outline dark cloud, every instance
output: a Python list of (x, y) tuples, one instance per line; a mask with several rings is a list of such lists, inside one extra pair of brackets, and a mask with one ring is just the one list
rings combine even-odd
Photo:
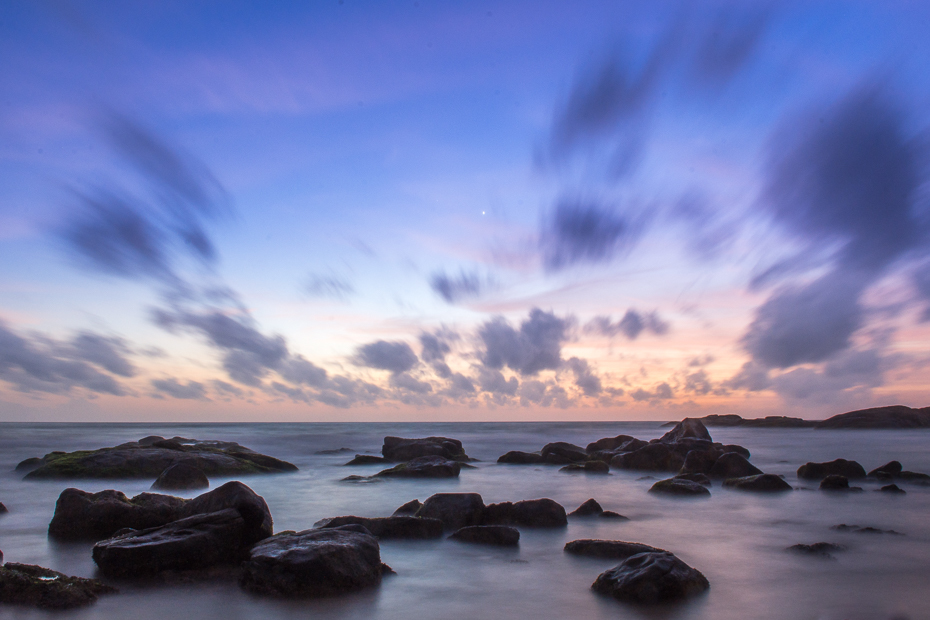
[(882, 386), (884, 372), (890, 363), (877, 350), (847, 350), (819, 369), (801, 367), (793, 369), (772, 379), (772, 389), (787, 400), (806, 401), (817, 404), (837, 403), (845, 395), (866, 396), (872, 388)]
[(434, 273), (429, 280), (430, 287), (448, 303), (453, 304), (463, 300), (477, 298), (495, 285), (491, 278), (482, 276), (474, 271), (470, 273), (463, 270), (457, 275), (449, 275), (442, 271)]
[(516, 377), (505, 379), (504, 375), (499, 370), (486, 368), (480, 368), (478, 378), (480, 389), (485, 392), (502, 395), (511, 396), (515, 395), (520, 385)]
[(286, 380), (296, 384), (304, 384), (312, 387), (321, 388), (326, 386), (328, 377), (326, 370), (317, 366), (299, 355), (294, 355), (283, 361), (278, 369), (278, 373)]
[(556, 370), (562, 365), (561, 346), (568, 338), (573, 321), (569, 318), (562, 319), (549, 312), (535, 308), (530, 311), (529, 317), (521, 323), (519, 330), (512, 328), (503, 317), (499, 317), (487, 322), (480, 326), (478, 333), (485, 347), (481, 360), (486, 367), (497, 370), (506, 366), (523, 375), (535, 375), (546, 369)]
[(585, 332), (598, 334), (610, 337), (622, 334), (630, 340), (636, 340), (645, 330), (657, 335), (665, 335), (669, 329), (669, 323), (660, 318), (657, 311), (642, 313), (632, 308), (627, 310), (620, 320), (613, 322), (610, 316), (596, 316), (583, 327)]
[(407, 372), (418, 364), (418, 358), (409, 345), (404, 342), (391, 342), (381, 340), (361, 346), (357, 349), (355, 359), (358, 365), (389, 371), (396, 374)]
[(333, 275), (327, 275), (311, 274), (308, 278), (303, 290), (309, 295), (313, 297), (334, 299), (337, 300), (344, 300), (355, 293), (355, 289), (349, 281), (341, 277)]
[(587, 360), (584, 360), (577, 357), (572, 357), (565, 361), (565, 366), (573, 372), (575, 379), (575, 385), (582, 389), (583, 393), (587, 396), (596, 396), (600, 394), (602, 390), (602, 385), (599, 377), (592, 370)]
[(151, 381), (151, 385), (158, 391), (178, 399), (193, 399), (206, 400), (206, 392), (203, 384), (195, 381), (189, 381), (185, 384), (180, 383), (174, 378), (156, 379)]
[(226, 192), (202, 164), (180, 153), (152, 134), (126, 118), (114, 114), (107, 117), (102, 124), (104, 137), (110, 145), (143, 181), (150, 192), (145, 196), (132, 195), (114, 186), (75, 193), (77, 204), (57, 232), (70, 251), (88, 268), (113, 275), (131, 278), (147, 277), (175, 287), (183, 286), (183, 280), (176, 272), (177, 261), (189, 256), (203, 263), (211, 263), (215, 257), (215, 250), (207, 232), (207, 223), (228, 213)]
[(213, 380), (210, 382), (214, 391), (225, 396), (231, 396), (239, 398), (243, 398), (245, 395), (241, 389), (234, 385), (221, 380)]
[(729, 10), (720, 12), (697, 43), (691, 68), (693, 81), (700, 86), (718, 88), (732, 80), (740, 70), (746, 66), (757, 49), (768, 25), (769, 14), (751, 6), (748, 10)]
[(413, 377), (406, 373), (402, 372), (392, 374), (390, 378), (389, 382), (392, 387), (398, 388), (419, 394), (425, 394), (433, 391), (432, 385), (427, 382), (421, 381)]
[(130, 352), (126, 343), (122, 338), (102, 336), (85, 331), (78, 334), (70, 343), (75, 357), (95, 364), (114, 374), (125, 377), (133, 377), (136, 373), (135, 367), (126, 357)]
[(421, 359), (432, 367), (439, 377), (448, 378), (452, 376), (452, 371), (446, 363), (445, 358), (451, 351), (451, 343), (457, 341), (460, 337), (458, 333), (451, 329), (444, 327), (431, 333), (422, 331), (419, 337), (421, 348)]
[(750, 361), (743, 364), (739, 372), (724, 383), (724, 387), (734, 389), (741, 389), (753, 392), (761, 391), (767, 389), (771, 386), (772, 382), (769, 369), (753, 361)]
[(630, 395), (635, 401), (665, 400), (672, 399), (674, 396), (672, 389), (666, 382), (659, 383), (653, 391), (648, 391), (642, 388), (640, 388), (630, 393)]
[(449, 393), (454, 396), (471, 395), (477, 392), (473, 380), (459, 373), (453, 373), (449, 379)]
[(562, 199), (551, 213), (544, 216), (539, 237), (539, 243), (545, 268), (550, 271), (556, 271), (581, 263), (596, 263), (609, 261), (618, 253), (631, 247), (638, 237), (639, 227), (629, 216), (622, 215), (610, 208), (595, 202), (576, 199)]

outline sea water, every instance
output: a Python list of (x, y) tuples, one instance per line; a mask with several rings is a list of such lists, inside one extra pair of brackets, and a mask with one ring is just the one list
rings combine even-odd
[[(572, 518), (566, 528), (522, 529), (519, 548), (494, 548), (442, 539), (423, 541), (388, 540), (381, 543), (382, 560), (397, 571), (374, 588), (344, 596), (312, 600), (276, 600), (249, 595), (232, 582), (219, 580), (170, 585), (119, 584), (120, 594), (104, 596), (90, 607), (64, 613), (0, 606), (0, 618), (89, 620), (242, 619), (447, 619), (704, 619), (853, 620), (930, 618), (930, 487), (900, 482), (907, 495), (880, 493), (876, 482), (862, 481), (862, 493), (825, 493), (795, 475), (801, 463), (853, 458), (869, 470), (897, 458), (908, 470), (930, 472), (930, 431), (710, 428), (715, 441), (745, 445), (752, 453), (751, 462), (767, 473), (783, 474), (796, 491), (770, 495), (724, 489), (716, 481), (708, 499), (680, 499), (647, 493), (660, 474), (614, 470), (608, 475), (562, 473), (556, 465), (497, 465), (496, 458), (510, 450), (536, 451), (552, 440), (583, 445), (603, 437), (627, 434), (648, 440), (667, 431), (657, 423), (213, 424), (0, 424), (0, 499), (10, 511), (0, 517), (0, 545), (6, 561), (36, 564), (77, 576), (96, 577), (90, 543), (58, 543), (46, 537), (58, 494), (69, 485), (93, 492), (114, 487), (130, 496), (149, 490), (150, 480), (24, 481), (13, 469), (20, 460), (58, 450), (94, 449), (154, 435), (233, 441), (298, 465), (299, 472), (242, 479), (268, 502), (276, 531), (309, 529), (319, 519), (340, 515), (387, 516), (405, 502), (441, 492), (478, 492), (487, 503), (549, 497), (571, 511), (590, 497), (630, 519)], [(585, 537), (640, 542), (668, 550), (705, 574), (711, 585), (709, 592), (681, 604), (646, 607), (624, 604), (589, 589), (598, 574), (617, 564), (615, 560), (571, 556), (563, 552), (564, 543)], [(341, 481), (350, 474), (370, 475), (380, 466), (343, 466), (356, 453), (378, 453), (385, 435), (412, 437), (439, 435), (460, 439), (477, 468), (463, 469), (458, 479), (392, 480), (362, 483)], [(824, 541), (846, 546), (832, 559), (789, 554), (787, 546)], [(902, 535), (841, 532), (830, 528), (843, 523), (896, 531)], [(211, 489), (229, 479), (213, 478)]]

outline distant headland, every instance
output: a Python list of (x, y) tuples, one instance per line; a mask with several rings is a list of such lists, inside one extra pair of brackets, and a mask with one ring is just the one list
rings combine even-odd
[[(763, 418), (747, 419), (735, 414), (714, 414), (699, 418), (708, 427), (790, 428), (841, 429), (891, 429), (930, 428), (930, 407), (920, 408), (913, 408), (901, 405), (863, 409), (835, 415), (825, 420), (806, 420), (801, 418), (782, 416), (768, 416)], [(677, 422), (669, 422), (664, 426), (673, 426)]]

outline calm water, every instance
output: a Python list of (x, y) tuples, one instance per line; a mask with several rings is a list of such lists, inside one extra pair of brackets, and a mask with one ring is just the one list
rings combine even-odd
[[(226, 583), (144, 588), (122, 585), (119, 595), (104, 597), (91, 608), (56, 614), (12, 607), (0, 608), (1, 618), (136, 619), (188, 618), (234, 620), (242, 618), (409, 619), (413, 617), (452, 619), (544, 618), (783, 619), (930, 619), (930, 488), (904, 483), (905, 497), (876, 493), (877, 483), (864, 483), (865, 493), (836, 495), (809, 489), (771, 496), (745, 494), (713, 486), (710, 499), (686, 500), (657, 497), (646, 492), (654, 481), (632, 472), (613, 472), (608, 476), (563, 474), (554, 466), (497, 465), (496, 457), (511, 449), (534, 451), (549, 441), (563, 440), (579, 444), (622, 433), (650, 440), (665, 431), (655, 423), (511, 424), (468, 424), (66, 425), (0, 424), (0, 499), (11, 512), (0, 517), (0, 546), (7, 561), (37, 564), (79, 576), (95, 576), (90, 544), (57, 544), (47, 540), (46, 529), (60, 490), (73, 485), (91, 492), (114, 487), (131, 496), (148, 489), (149, 481), (23, 482), (11, 469), (22, 459), (56, 450), (88, 449), (113, 445), (153, 434), (234, 441), (298, 465), (299, 473), (244, 479), (270, 505), (277, 531), (306, 529), (321, 518), (340, 515), (387, 516), (405, 502), (440, 492), (479, 492), (487, 503), (549, 497), (571, 510), (590, 497), (632, 519), (624, 522), (596, 519), (572, 520), (564, 530), (522, 530), (519, 550), (464, 545), (447, 540), (382, 542), (382, 558), (397, 572), (375, 589), (335, 599), (283, 601), (255, 598)], [(896, 458), (909, 470), (930, 472), (930, 431), (835, 431), (755, 429), (710, 429), (716, 441), (741, 444), (752, 450), (752, 462), (768, 473), (783, 474), (797, 487), (796, 470), (803, 462), (850, 458), (870, 469)], [(712, 586), (706, 595), (680, 605), (648, 609), (629, 606), (591, 592), (590, 583), (617, 562), (565, 555), (562, 545), (577, 538), (604, 538), (640, 542), (668, 549), (705, 574)], [(482, 460), (456, 480), (394, 480), (363, 484), (339, 482), (346, 475), (375, 473), (380, 467), (342, 467), (352, 454), (322, 455), (316, 452), (344, 447), (356, 452), (379, 453), (383, 435), (412, 436), (444, 435), (461, 439), (468, 455)], [(821, 541), (848, 545), (835, 561), (786, 554), (787, 545)], [(896, 530), (905, 536), (840, 533), (829, 528), (839, 522)]]

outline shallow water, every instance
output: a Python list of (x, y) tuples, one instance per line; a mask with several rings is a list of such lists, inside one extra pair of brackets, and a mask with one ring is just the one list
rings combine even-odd
[[(449, 541), (383, 541), (381, 558), (397, 572), (376, 588), (348, 596), (319, 600), (281, 601), (254, 597), (225, 582), (149, 587), (120, 584), (120, 594), (101, 598), (96, 605), (76, 611), (52, 613), (7, 606), (0, 609), (1, 618), (136, 619), (186, 618), (236, 620), (241, 618), (408, 619), (413, 616), (432, 618), (593, 618), (860, 620), (930, 617), (930, 487), (899, 482), (908, 495), (896, 496), (873, 492), (880, 485), (865, 481), (863, 494), (827, 494), (797, 480), (795, 471), (803, 462), (850, 458), (870, 469), (897, 458), (908, 470), (930, 472), (930, 431), (827, 431), (807, 429), (710, 429), (716, 441), (743, 445), (752, 451), (751, 461), (765, 472), (781, 474), (799, 490), (774, 496), (747, 494), (713, 485), (711, 498), (694, 500), (657, 497), (646, 492), (654, 481), (637, 472), (611, 472), (609, 476), (560, 473), (557, 466), (498, 465), (495, 458), (511, 449), (532, 451), (558, 440), (580, 444), (623, 433), (650, 440), (667, 430), (654, 423), (248, 424), (226, 425), (0, 424), (0, 499), (11, 511), (0, 517), (0, 546), (7, 561), (37, 564), (78, 576), (95, 576), (90, 543), (56, 544), (45, 535), (59, 492), (70, 485), (92, 492), (113, 487), (131, 496), (148, 489), (151, 481), (23, 481), (11, 470), (20, 460), (55, 450), (93, 449), (153, 435), (230, 440), (297, 464), (299, 473), (246, 478), (245, 482), (266, 499), (274, 517), (276, 531), (306, 529), (321, 518), (340, 515), (387, 516), (405, 502), (440, 492), (479, 492), (486, 503), (550, 497), (571, 510), (590, 497), (631, 520), (572, 519), (566, 529), (544, 530), (523, 529), (518, 550), (476, 546)], [(706, 594), (682, 604), (652, 608), (630, 606), (593, 593), (589, 587), (599, 573), (615, 565), (617, 561), (569, 556), (561, 550), (566, 542), (581, 538), (605, 538), (640, 542), (667, 549), (703, 572), (712, 585)], [(346, 475), (375, 473), (380, 466), (342, 467), (354, 452), (378, 453), (384, 435), (415, 437), (442, 435), (462, 439), (467, 454), (482, 461), (455, 480), (388, 480), (377, 483), (341, 483)], [(785, 546), (821, 541), (847, 545), (834, 561), (785, 553)], [(829, 529), (840, 522), (896, 530), (904, 536), (854, 534)], [(353, 450), (343, 454), (317, 454), (340, 446)], [(227, 482), (216, 478), (211, 487)]]

